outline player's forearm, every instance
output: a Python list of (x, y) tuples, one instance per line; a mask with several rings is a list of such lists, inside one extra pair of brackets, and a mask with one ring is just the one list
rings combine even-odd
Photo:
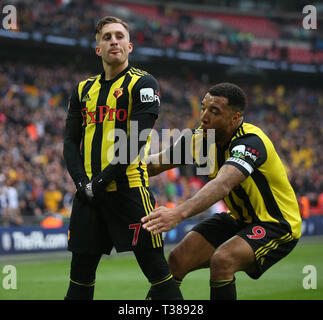
[(210, 181), (191, 198), (187, 200), (180, 205), (176, 208), (180, 213), (182, 220), (184, 220), (195, 215), (204, 211), (211, 207), (212, 205), (222, 199), (229, 194), (230, 188), (225, 184), (221, 183), (215, 179)]
[(157, 154), (150, 155), (147, 159), (147, 168), (148, 174), (151, 178), (151, 176), (155, 176), (163, 172), (179, 166), (178, 164), (172, 164), (162, 163), (163, 161), (163, 154), (161, 153)]
[(68, 144), (64, 144), (64, 157), (67, 169), (69, 173), (75, 184), (77, 184), (81, 181), (86, 179), (86, 174), (79, 151), (79, 146), (78, 148), (73, 145), (74, 144), (70, 144), (66, 143)]
[(210, 207), (215, 203), (227, 196), (233, 188), (241, 183), (246, 178), (244, 174), (238, 169), (234, 166), (225, 164), (221, 168), (218, 173), (215, 179), (210, 181), (191, 198), (184, 202), (184, 203), (177, 207), (183, 220), (204, 211)]
[(155, 176), (159, 174), (164, 171), (159, 164), (153, 164), (150, 163), (148, 164), (147, 165), (148, 176), (150, 177)]
[(64, 138), (63, 154), (67, 169), (76, 186), (79, 182), (87, 180), (87, 178), (83, 163), (80, 152), (81, 131), (78, 121), (73, 119), (68, 119), (67, 122)]

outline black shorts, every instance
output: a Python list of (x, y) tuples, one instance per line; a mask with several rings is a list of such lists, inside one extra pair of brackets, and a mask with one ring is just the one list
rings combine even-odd
[(292, 237), (291, 233), (283, 228), (278, 223), (272, 223), (260, 222), (247, 224), (234, 219), (227, 213), (224, 212), (219, 214), (215, 214), (193, 227), (192, 230), (198, 232), (216, 248), (235, 235), (239, 236), (249, 243), (255, 254), (257, 269), (255, 273), (248, 273), (249, 276), (254, 279), (258, 279), (264, 272), (277, 262), (290, 253), (292, 249), (296, 246), (298, 240)]
[(163, 240), (161, 235), (154, 235), (141, 228), (141, 218), (153, 210), (155, 204), (155, 200), (148, 188), (144, 187), (135, 188), (120, 190), (113, 192), (107, 192), (104, 196), (104, 200), (99, 203), (94, 203), (91, 205), (86, 205), (80, 202), (77, 197), (74, 198), (70, 222), (68, 240), (68, 250), (75, 252), (93, 254), (110, 254), (113, 247), (119, 252), (154, 248), (163, 247)]

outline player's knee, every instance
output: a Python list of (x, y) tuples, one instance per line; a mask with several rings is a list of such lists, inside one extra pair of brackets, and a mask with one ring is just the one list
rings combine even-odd
[(185, 269), (184, 271), (185, 261), (185, 257), (182, 256), (179, 249), (174, 248), (170, 253), (168, 259), (168, 263), (171, 271), (173, 275), (181, 278), (182, 277), (185, 275)]
[(172, 250), (169, 255), (168, 259), (168, 263), (171, 270), (176, 270), (179, 266), (179, 261), (178, 257), (176, 253), (176, 251)]
[(234, 267), (234, 259), (231, 253), (225, 250), (216, 250), (214, 254), (212, 256), (210, 262), (211, 273), (214, 275), (220, 275), (235, 272)]

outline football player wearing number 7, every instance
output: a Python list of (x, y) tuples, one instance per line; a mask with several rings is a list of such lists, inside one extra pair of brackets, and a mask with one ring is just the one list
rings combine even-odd
[[(170, 253), (168, 262), (172, 273), (177, 279), (179, 284), (190, 271), (210, 267), (210, 298), (218, 300), (229, 299), (236, 299), (235, 272), (244, 270), (252, 279), (257, 279), (269, 268), (288, 254), (295, 246), (301, 234), (301, 219), (295, 194), (288, 180), (284, 166), (271, 141), (261, 129), (254, 125), (244, 122), (243, 116), (246, 103), (245, 93), (238, 86), (228, 83), (221, 83), (210, 88), (203, 99), (201, 107), (201, 126), (185, 137), (185, 134), (168, 149), (150, 156), (148, 170), (150, 176), (156, 175), (163, 171), (186, 163), (176, 164), (171, 161), (180, 154), (182, 160), (189, 151), (198, 165), (202, 165), (201, 156), (207, 145), (207, 156), (211, 163), (209, 174), (210, 181), (193, 196), (173, 209), (161, 206), (142, 219), (143, 228), (150, 232), (157, 234), (170, 230), (182, 221), (204, 211), (223, 198), (229, 211), (212, 215), (196, 225)], [(168, 164), (162, 163), (162, 159), (168, 159)], [(212, 141), (209, 140), (212, 132)]]
[[(163, 250), (163, 241), (160, 235), (150, 234), (141, 229), (140, 219), (151, 211), (156, 203), (148, 185), (148, 176), (145, 160), (149, 150), (151, 129), (154, 125), (159, 113), (160, 103), (158, 82), (151, 74), (130, 65), (128, 59), (133, 47), (130, 37), (128, 24), (119, 18), (109, 16), (101, 18), (97, 23), (95, 31), (97, 44), (95, 50), (96, 54), (102, 59), (103, 73), (78, 83), (72, 92), (67, 115), (64, 142), (64, 153), (67, 169), (77, 189), (73, 204), (69, 228), (68, 247), (72, 254), (69, 285), (65, 299), (70, 300), (93, 299), (97, 267), (103, 254), (110, 254), (113, 247), (119, 252), (133, 251), (140, 268), (151, 285), (146, 298), (153, 300), (182, 300), (182, 295), (173, 276), (170, 272)], [(144, 132), (148, 133), (143, 140), (139, 137)]]

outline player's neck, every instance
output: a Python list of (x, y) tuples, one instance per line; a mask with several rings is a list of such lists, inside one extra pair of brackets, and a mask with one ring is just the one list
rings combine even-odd
[(105, 73), (105, 80), (109, 81), (109, 80), (113, 79), (125, 69), (128, 67), (128, 60), (123, 63), (124, 64), (114, 65), (109, 65), (104, 62), (103, 61), (103, 66)]
[(222, 148), (226, 146), (227, 146), (228, 142), (229, 143), (236, 132), (238, 128), (239, 128), (243, 121), (243, 118), (241, 118), (233, 128), (228, 133), (225, 138), (224, 137), (221, 141), (217, 142), (217, 145)]

